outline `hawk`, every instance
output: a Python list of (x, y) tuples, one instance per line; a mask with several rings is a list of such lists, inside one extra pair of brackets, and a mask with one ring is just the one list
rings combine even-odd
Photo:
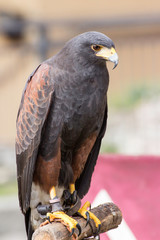
[[(81, 230), (79, 224), (70, 216), (77, 212), (88, 220), (90, 217), (94, 220), (98, 231), (100, 227), (100, 221), (86, 209), (90, 204), (88, 202), (80, 209), (80, 200), (89, 190), (91, 179), (100, 149), (102, 139), (106, 130), (107, 116), (107, 93), (109, 81), (109, 76), (105, 61), (110, 61), (114, 63), (115, 68), (118, 63), (118, 58), (113, 41), (104, 34), (97, 32), (86, 32), (75, 37), (68, 41), (59, 53), (47, 60), (41, 63), (30, 76), (24, 89), (19, 109), (16, 124), (17, 131), (16, 140), (16, 151), (17, 173), (19, 201), (22, 212), (24, 214), (27, 234), (30, 240), (34, 230), (41, 224), (43, 225), (57, 218), (68, 224), (70, 232), (73, 234), (76, 227)], [(49, 219), (44, 222), (43, 218)]]

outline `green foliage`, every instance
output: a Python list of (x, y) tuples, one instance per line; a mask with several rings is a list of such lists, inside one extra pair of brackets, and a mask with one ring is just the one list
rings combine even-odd
[(147, 100), (152, 97), (160, 94), (160, 86), (142, 85), (136, 85), (138, 86), (134, 86), (130, 87), (122, 93), (116, 95), (116, 94), (112, 96), (111, 97), (110, 103), (111, 107), (118, 109), (130, 109), (136, 107), (141, 101), (146, 99)]
[(4, 184), (0, 184), (0, 196), (13, 194), (17, 194), (17, 182), (15, 181), (11, 181), (13, 182), (8, 182)]
[(107, 143), (108, 144), (103, 143), (102, 144), (101, 148), (100, 153), (118, 153), (118, 150), (116, 145), (115, 144)]

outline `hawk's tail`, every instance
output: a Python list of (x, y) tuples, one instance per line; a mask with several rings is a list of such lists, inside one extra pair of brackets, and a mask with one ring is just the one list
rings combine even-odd
[(31, 219), (30, 218), (31, 212), (30, 208), (29, 208), (26, 213), (25, 216), (25, 223), (26, 231), (28, 239), (29, 240), (33, 239), (32, 238), (32, 235), (34, 231), (31, 224)]

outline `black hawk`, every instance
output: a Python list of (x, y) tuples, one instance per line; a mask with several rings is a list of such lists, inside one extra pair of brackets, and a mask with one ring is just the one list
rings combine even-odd
[(90, 203), (87, 202), (85, 206), (81, 208), (79, 202), (88, 191), (90, 186), (91, 179), (100, 149), (102, 139), (106, 130), (107, 116), (107, 92), (109, 81), (109, 76), (105, 61), (110, 61), (114, 63), (115, 68), (118, 63), (118, 58), (113, 41), (104, 34), (97, 32), (86, 32), (75, 37), (66, 43), (60, 52), (54, 56), (40, 64), (28, 79), (22, 97), (18, 113), (16, 125), (17, 129), (16, 144), (17, 177), (18, 181), (19, 201), (21, 209), (25, 217), (26, 230), (29, 239), (31, 239), (33, 231), (41, 224), (46, 224), (48, 220), (43, 221), (43, 217), (52, 221), (56, 218), (63, 220), (69, 227), (72, 235), (76, 227), (80, 230), (80, 226), (69, 216), (77, 212), (87, 219), (92, 218), (99, 229), (100, 221), (86, 209)]

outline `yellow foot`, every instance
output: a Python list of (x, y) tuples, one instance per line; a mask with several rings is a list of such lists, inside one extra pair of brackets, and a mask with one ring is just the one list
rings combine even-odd
[(101, 221), (91, 212), (87, 210), (89, 208), (90, 210), (91, 206), (91, 205), (89, 201), (87, 201), (83, 206), (83, 207), (78, 210), (78, 212), (83, 218), (87, 219), (87, 223), (86, 226), (91, 218), (93, 220), (95, 224), (97, 229), (96, 234), (98, 234), (100, 230), (101, 225)]
[(78, 237), (81, 233), (81, 228), (78, 222), (72, 218), (68, 216), (68, 215), (61, 211), (56, 211), (58, 212), (48, 213), (47, 214), (47, 218), (50, 220), (47, 220), (40, 225), (41, 226), (43, 226), (49, 223), (49, 222), (58, 221), (62, 222), (67, 228), (71, 233), (70, 237), (71, 236), (73, 235), (76, 228), (80, 231), (79, 232)]

